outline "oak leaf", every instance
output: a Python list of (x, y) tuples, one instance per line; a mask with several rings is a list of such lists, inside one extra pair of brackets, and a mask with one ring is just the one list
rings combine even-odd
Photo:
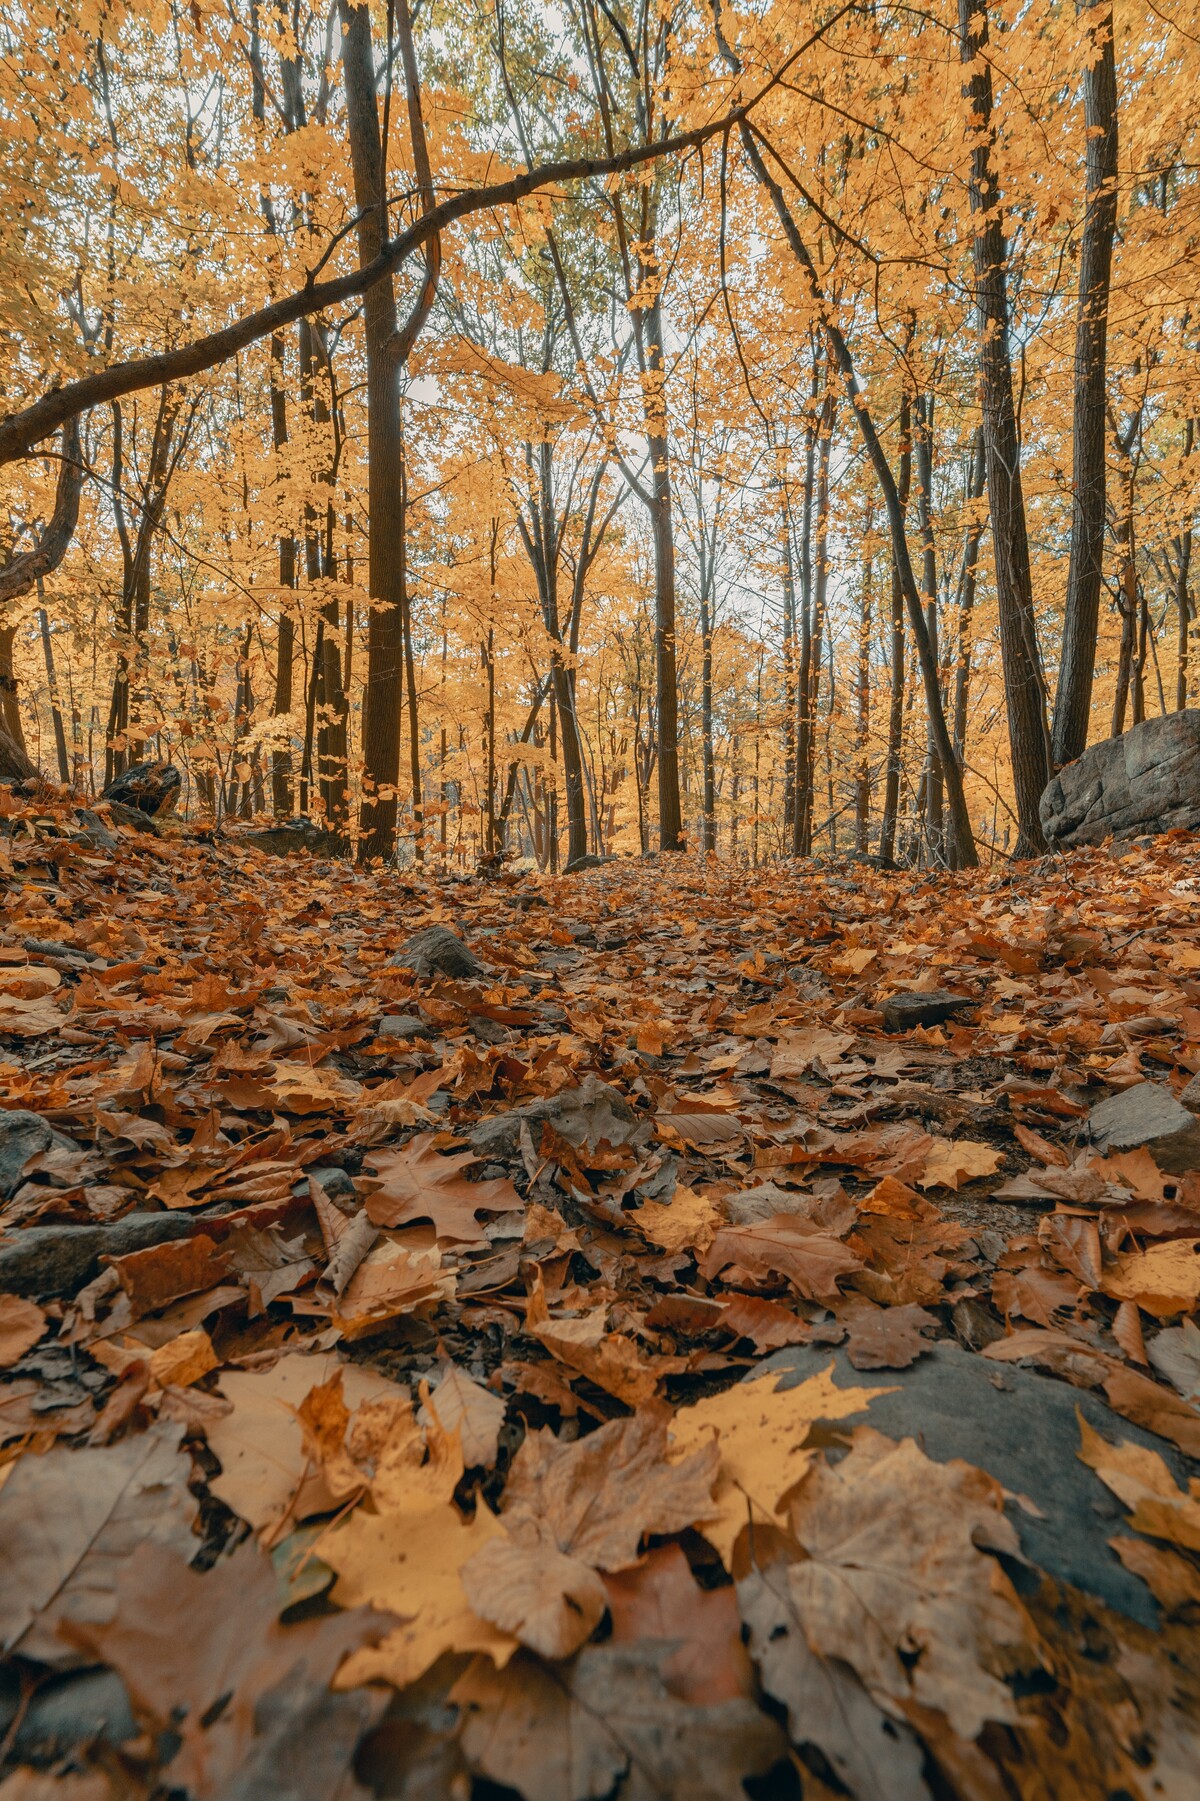
[(375, 1226), (393, 1228), (421, 1219), (432, 1219), (439, 1237), (463, 1243), (485, 1242), (476, 1217), (477, 1212), (511, 1212), (523, 1207), (520, 1196), (507, 1177), (471, 1182), (461, 1173), (480, 1160), (471, 1150), (444, 1156), (436, 1147), (436, 1134), (422, 1132), (400, 1147), (371, 1152), (365, 1169), (381, 1186), (367, 1198), (366, 1213)]

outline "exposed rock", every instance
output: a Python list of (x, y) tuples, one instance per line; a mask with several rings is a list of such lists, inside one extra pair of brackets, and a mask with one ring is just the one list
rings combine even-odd
[(420, 1016), (408, 1014), (384, 1016), (380, 1021), (377, 1030), (377, 1037), (403, 1043), (429, 1037), (431, 1028)]
[(594, 1147), (603, 1139), (613, 1146), (639, 1142), (649, 1133), (649, 1121), (640, 1119), (623, 1095), (594, 1075), (588, 1075), (581, 1085), (479, 1122), (469, 1137), (471, 1148), (482, 1157), (514, 1158), (519, 1152), (521, 1124), (527, 1124), (535, 1149), (539, 1144), (542, 1126), (548, 1121), (557, 1133), (575, 1147)]
[(954, 994), (942, 989), (926, 991), (907, 991), (888, 997), (880, 1003), (885, 1029), (891, 1032), (900, 1032), (940, 1023), (977, 1004), (969, 997)]
[(80, 1148), (71, 1139), (58, 1132), (36, 1113), (24, 1110), (0, 1111), (0, 1198), (10, 1199), (23, 1184), (26, 1166), (33, 1157), (53, 1149), (76, 1154)]
[(179, 769), (168, 761), (158, 760), (136, 764), (113, 779), (102, 792), (102, 800), (121, 804), (149, 816), (160, 816), (173, 811), (177, 805), (182, 787), (182, 778)]
[(1200, 1075), (1194, 1075), (1181, 1091), (1178, 1098), (1182, 1104), (1194, 1113), (1200, 1113)]
[[(862, 1413), (837, 1424), (841, 1432), (864, 1423), (894, 1439), (916, 1437), (926, 1455), (940, 1463), (956, 1457), (987, 1471), (1014, 1497), (1028, 1497), (1032, 1509), (1010, 1499), (1007, 1509), (1025, 1555), (1035, 1566), (1097, 1598), (1124, 1615), (1153, 1627), (1159, 1612), (1147, 1586), (1121, 1564), (1108, 1542), (1124, 1521), (1120, 1504), (1079, 1456), (1078, 1414), (1110, 1441), (1128, 1441), (1158, 1453), (1178, 1480), (1186, 1482), (1187, 1460), (1161, 1439), (1116, 1416), (1098, 1396), (1023, 1367), (1004, 1365), (1001, 1385), (996, 1385), (997, 1366), (947, 1341), (938, 1341), (917, 1364), (887, 1373), (887, 1389)], [(862, 1383), (844, 1350), (816, 1345), (786, 1349), (753, 1367), (750, 1380), (778, 1371), (782, 1390), (832, 1368), (832, 1381), (840, 1389)]]
[(1163, 1083), (1140, 1082), (1109, 1097), (1092, 1107), (1086, 1127), (1091, 1140), (1104, 1154), (1142, 1147), (1148, 1148), (1161, 1170), (1176, 1174), (1200, 1167), (1200, 1121)]
[(423, 929), (407, 940), (390, 960), (393, 965), (410, 969), (421, 978), (439, 974), (454, 978), (469, 978), (485, 974), (484, 966), (466, 944), (444, 925), (434, 925)]
[(88, 808), (76, 808), (75, 817), (84, 838), (97, 848), (111, 853), (119, 849), (119, 839), (110, 829), (108, 824), (93, 810)]
[(1143, 721), (1122, 735), (1095, 744), (1061, 770), (1042, 793), (1039, 816), (1047, 839), (1054, 846), (1070, 847), (1098, 843), (1110, 836), (1117, 838), (1200, 826), (1200, 709), (1190, 709)]
[(615, 860), (611, 856), (592, 853), (586, 853), (564, 864), (563, 874), (570, 874), (603, 866)]
[[(110, 800), (105, 803), (111, 822), (155, 837), (161, 836), (161, 830), (157, 820), (152, 816), (135, 807), (116, 800)], [(114, 839), (114, 844), (119, 844), (119, 839)], [(109, 848), (101, 844), (100, 848)]]
[(146, 1213), (134, 1213), (119, 1221), (105, 1225), (64, 1225), (22, 1228), (0, 1242), (0, 1291), (36, 1298), (73, 1293), (98, 1274), (102, 1256), (119, 1256), (170, 1240), (186, 1237), (196, 1231), (196, 1221), (184, 1213)]
[(345, 853), (346, 843), (344, 837), (319, 826), (307, 817), (299, 816), (272, 825), (245, 833), (239, 841), (272, 855), (289, 856), (300, 854), (323, 857), (336, 857)]

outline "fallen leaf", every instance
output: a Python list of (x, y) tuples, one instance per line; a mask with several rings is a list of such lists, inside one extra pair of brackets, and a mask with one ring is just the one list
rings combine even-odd
[(774, 1373), (739, 1383), (723, 1393), (679, 1410), (669, 1425), (672, 1454), (685, 1455), (714, 1446), (720, 1462), (713, 1496), (715, 1515), (699, 1527), (729, 1569), (736, 1540), (748, 1524), (786, 1525), (783, 1500), (807, 1472), (814, 1454), (804, 1447), (810, 1426), (817, 1420), (838, 1420), (863, 1411), (876, 1396), (892, 1391), (887, 1388), (838, 1388), (832, 1380), (833, 1362), (824, 1372), (786, 1388)]
[(0, 1298), (0, 1368), (10, 1368), (43, 1337), (46, 1329), (46, 1316), (42, 1309), (33, 1301), (10, 1294), (2, 1294)]
[(752, 1694), (754, 1677), (742, 1638), (737, 1604), (732, 1587), (702, 1588), (695, 1579), (682, 1549), (676, 1543), (655, 1546), (634, 1567), (607, 1575), (604, 1581), (611, 1621), (611, 1644), (660, 1644), (671, 1649), (661, 1668), (662, 1682), (670, 1693), (692, 1705), (710, 1705)]
[(733, 1263), (755, 1275), (775, 1274), (786, 1277), (802, 1296), (814, 1300), (835, 1300), (839, 1294), (838, 1278), (862, 1269), (861, 1259), (837, 1238), (832, 1237), (798, 1215), (779, 1214), (768, 1220), (744, 1227), (724, 1226), (717, 1234), (704, 1259), (703, 1272), (709, 1280)]
[(1078, 1414), (1082, 1442), (1078, 1455), (1130, 1510), (1130, 1525), (1149, 1537), (1164, 1540), (1185, 1550), (1200, 1551), (1200, 1481), (1193, 1481), (1190, 1493), (1181, 1490), (1159, 1454), (1127, 1440), (1116, 1446), (1100, 1435)]
[(722, 1215), (706, 1196), (679, 1183), (668, 1205), (648, 1201), (626, 1215), (629, 1222), (652, 1243), (669, 1252), (693, 1251), (701, 1254), (708, 1248), (722, 1223)]
[(436, 1147), (436, 1134), (423, 1132), (399, 1148), (370, 1152), (365, 1170), (382, 1185), (366, 1200), (366, 1213), (375, 1226), (392, 1228), (422, 1219), (432, 1219), (439, 1238), (465, 1243), (485, 1241), (475, 1215), (480, 1212), (504, 1212), (522, 1209), (521, 1198), (507, 1177), (471, 1182), (462, 1173), (480, 1160), (470, 1151), (444, 1156)]
[(53, 1449), (43, 1457), (23, 1456), (0, 1491), (0, 1637), (5, 1648), (54, 1665), (71, 1659), (58, 1630), (63, 1621), (105, 1623), (114, 1616), (118, 1581), (126, 1567), (167, 1547), (186, 1556), (198, 1547), (190, 1532), (199, 1506), (187, 1487), (192, 1462), (181, 1450), (182, 1429), (166, 1422), (111, 1446), (83, 1450)]
[(917, 1181), (922, 1188), (944, 1187), (956, 1190), (963, 1184), (994, 1174), (1003, 1160), (1002, 1153), (986, 1144), (968, 1140), (949, 1140), (934, 1138), (932, 1147), (926, 1156), (923, 1171)]
[(1101, 1290), (1113, 1298), (1134, 1301), (1142, 1310), (1160, 1317), (1191, 1311), (1200, 1300), (1200, 1239), (1173, 1239), (1137, 1250), (1118, 1254), (1104, 1273)]
[(1004, 1492), (990, 1476), (960, 1461), (933, 1462), (909, 1438), (896, 1444), (864, 1426), (854, 1432), (851, 1451), (839, 1464), (815, 1463), (792, 1501), (791, 1527), (808, 1558), (788, 1567), (788, 1589), (810, 1649), (848, 1662), (880, 1705), (902, 1707), (909, 1698), (943, 1712), (958, 1736), (973, 1740), (989, 1720), (1014, 1724), (1020, 1716), (1004, 1677), (1041, 1669), (1041, 1658), (1033, 1628), (1003, 1571), (986, 1550), (1020, 1557), (1018, 1539), (1004, 1512)]
[(501, 1671), (478, 1659), (456, 1683), (449, 1698), (463, 1710), (461, 1742), (470, 1769), (531, 1801), (596, 1801), (619, 1792), (635, 1801), (661, 1796), (687, 1796), (690, 1801), (726, 1801), (743, 1791), (743, 1778), (766, 1775), (785, 1755), (786, 1745), (778, 1726), (746, 1699), (736, 1698), (708, 1706), (691, 1706), (670, 1693), (663, 1678), (664, 1646), (587, 1646), (565, 1670), (551, 1672), (524, 1653)]
[(479, 1385), (454, 1364), (447, 1364), (418, 1416), (423, 1425), (429, 1413), (434, 1414), (445, 1432), (459, 1435), (464, 1465), (468, 1468), (481, 1467), (490, 1469), (496, 1462), (499, 1445), (499, 1433), (505, 1417), (505, 1404), (499, 1397)]

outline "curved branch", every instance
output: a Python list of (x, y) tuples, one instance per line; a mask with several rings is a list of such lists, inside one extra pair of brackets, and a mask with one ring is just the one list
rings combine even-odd
[(716, 120), (650, 145), (637, 146), (610, 156), (556, 160), (500, 183), (461, 192), (437, 204), (386, 245), (370, 263), (341, 277), (322, 282), (306, 281), (304, 287), (188, 344), (108, 366), (48, 392), (24, 408), (0, 419), (0, 465), (26, 455), (40, 440), (90, 408), (135, 392), (193, 376), (216, 366), (249, 345), (309, 315), (366, 292), (457, 221), (486, 210), (512, 205), (540, 190), (558, 184), (622, 173), (699, 145), (741, 123), (780, 78), (774, 77), (749, 101)]
[(52, 573), (61, 563), (72, 540), (77, 524), (85, 470), (81, 455), (81, 422), (77, 415), (66, 422), (63, 429), (60, 467), (52, 516), (35, 546), (15, 557), (0, 573), (0, 604), (7, 604), (32, 588), (38, 579)]

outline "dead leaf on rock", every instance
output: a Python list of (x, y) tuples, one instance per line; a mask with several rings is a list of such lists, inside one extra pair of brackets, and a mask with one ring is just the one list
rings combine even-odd
[(943, 1712), (958, 1736), (973, 1740), (988, 1720), (1013, 1723), (1019, 1715), (1004, 1677), (1040, 1669), (1041, 1658), (1034, 1630), (1003, 1571), (986, 1549), (1020, 1557), (1016, 1533), (1004, 1513), (1004, 1492), (990, 1476), (962, 1462), (934, 1463), (909, 1439), (896, 1444), (868, 1428), (859, 1427), (848, 1456), (834, 1467), (822, 1462), (812, 1467), (791, 1506), (791, 1527), (808, 1558), (789, 1567), (787, 1585), (808, 1643), (817, 1653), (848, 1662), (880, 1705), (901, 1707), (910, 1698)]
[(734, 1546), (743, 1528), (756, 1523), (786, 1527), (783, 1499), (806, 1474), (813, 1454), (804, 1447), (810, 1426), (817, 1420), (838, 1420), (863, 1411), (876, 1396), (892, 1391), (887, 1388), (839, 1388), (832, 1381), (833, 1364), (820, 1374), (786, 1388), (774, 1373), (740, 1383), (720, 1394), (677, 1411), (669, 1427), (673, 1454), (686, 1454), (713, 1447), (719, 1462), (714, 1498), (714, 1516), (699, 1527), (729, 1569)]
[(792, 1283), (800, 1294), (812, 1300), (833, 1300), (839, 1295), (838, 1278), (863, 1268), (861, 1259), (842, 1242), (797, 1215), (780, 1214), (766, 1221), (744, 1227), (726, 1226), (719, 1231), (704, 1259), (703, 1272), (710, 1279), (733, 1263), (755, 1275), (780, 1275)]

